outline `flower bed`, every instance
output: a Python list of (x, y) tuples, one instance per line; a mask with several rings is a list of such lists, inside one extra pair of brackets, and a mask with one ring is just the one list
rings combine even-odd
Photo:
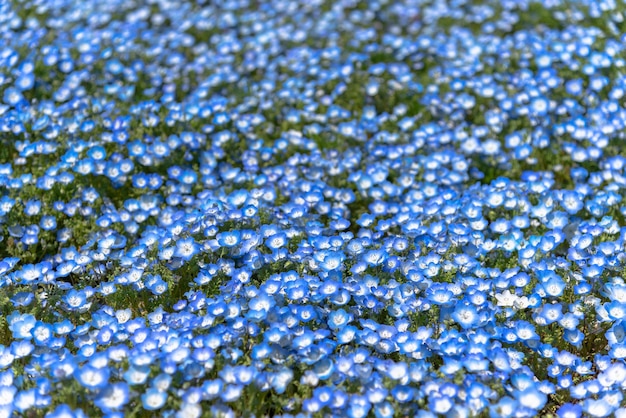
[(626, 416), (623, 393), (626, 389), (625, 174), (625, 6), (614, 1), (342, 0), (335, 1), (15, 0), (0, 3), (0, 416), (79, 417), (323, 416), (430, 417)]

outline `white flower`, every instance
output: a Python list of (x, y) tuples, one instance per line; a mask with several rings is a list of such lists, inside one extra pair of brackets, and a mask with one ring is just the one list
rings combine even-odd
[(509, 290), (505, 290), (504, 292), (495, 295), (497, 302), (498, 306), (509, 307), (513, 307), (518, 299), (518, 297), (510, 292)]

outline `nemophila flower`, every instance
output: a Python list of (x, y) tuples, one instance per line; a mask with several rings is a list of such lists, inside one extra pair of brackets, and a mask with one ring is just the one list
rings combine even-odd
[(25, 282), (33, 282), (40, 278), (42, 274), (41, 268), (37, 265), (29, 264), (24, 266), (21, 270), (16, 273), (16, 277), (20, 279)]
[(10, 87), (4, 90), (3, 102), (8, 105), (13, 106), (17, 105), (24, 100), (24, 97), (19, 89), (15, 87)]
[(83, 290), (77, 290), (71, 289), (63, 298), (63, 300), (68, 308), (68, 309), (73, 310), (81, 311), (89, 308), (89, 303), (87, 300), (87, 293)]
[(334, 311), (329, 314), (328, 319), (328, 326), (332, 329), (337, 330), (342, 328), (352, 320), (352, 316), (343, 309), (339, 309)]
[(87, 389), (92, 390), (102, 389), (108, 385), (109, 381), (110, 372), (108, 368), (97, 368), (89, 365), (85, 365), (77, 369), (74, 376), (80, 385)]
[(519, 321), (516, 323), (515, 332), (519, 339), (525, 341), (536, 339), (540, 338), (535, 331), (535, 327), (531, 324), (525, 321)]
[(468, 329), (474, 327), (480, 320), (478, 313), (475, 307), (471, 305), (467, 304), (458, 304), (451, 315), (454, 320), (464, 329)]
[(129, 387), (123, 382), (119, 382), (108, 386), (106, 388), (99, 392), (98, 397), (94, 402), (102, 411), (109, 412), (119, 410), (129, 401)]
[(343, 253), (339, 252), (327, 251), (329, 252), (324, 252), (320, 254), (321, 260), (320, 265), (323, 271), (328, 272), (335, 270), (340, 269), (345, 258)]
[(21, 307), (30, 305), (34, 299), (34, 294), (31, 292), (17, 292), (11, 299), (11, 301), (15, 307)]
[(30, 200), (26, 202), (25, 201), (24, 210), (24, 214), (28, 216), (33, 216), (38, 215), (41, 209), (41, 201), (37, 200)]
[(29, 409), (35, 406), (37, 399), (37, 394), (35, 388), (22, 391), (17, 393), (13, 400), (13, 405), (15, 409), (19, 412), (24, 412)]
[(566, 211), (570, 214), (575, 214), (581, 210), (584, 206), (584, 200), (582, 196), (574, 191), (569, 192), (565, 192), (562, 197), (561, 204)]
[(76, 327), (67, 319), (65, 319), (52, 325), (54, 332), (58, 335), (66, 335), (73, 331)]
[(224, 232), (217, 234), (217, 239), (220, 246), (227, 248), (231, 248), (237, 246), (241, 241), (241, 231), (234, 231)]
[(9, 328), (12, 332), (14, 338), (19, 339), (29, 338), (32, 337), (32, 331), (35, 326), (37, 321), (33, 315), (27, 314), (21, 314), (17, 311), (10, 314), (7, 318)]
[(67, 404), (62, 404), (58, 406), (52, 411), (45, 415), (48, 418), (82, 418), (87, 417), (81, 409), (72, 410)]
[(433, 303), (440, 305), (448, 304), (450, 302), (454, 299), (454, 294), (445, 287), (441, 286), (442, 287), (434, 287), (431, 291), (429, 287), (428, 299)]
[(157, 376), (152, 380), (152, 386), (157, 389), (163, 392), (166, 392), (170, 386), (172, 380), (171, 376), (170, 376), (166, 374), (161, 374)]
[[(547, 373), (582, 406), (587, 398), (617, 406), (607, 375), (609, 356), (584, 365), (540, 342), (546, 332), (559, 334), (561, 343), (586, 351), (582, 341), (604, 331), (589, 331), (590, 315), (602, 323), (612, 357), (622, 358), (621, 285), (609, 275), (622, 260), (619, 223), (599, 219), (622, 210), (618, 191), (625, 163), (611, 148), (624, 124), (619, 112), (625, 83), (596, 73), (619, 65), (620, 42), (609, 38), (599, 51), (595, 41), (607, 28), (563, 26), (534, 40), (533, 29), (494, 43), (515, 18), (523, 22), (526, 14), (514, 8), (502, 14), (483, 6), (472, 11), (474, 20), (485, 22), (479, 37), (467, 30), (405, 42), (415, 25), (393, 34), (372, 31), (368, 8), (349, 12), (350, 54), (341, 41), (331, 48), (300, 48), (283, 55), (280, 43), (267, 42), (277, 31), (297, 44), (307, 43), (308, 8), (292, 12), (299, 25), (284, 25), (280, 9), (268, 20), (265, 11), (238, 5), (216, 23), (206, 17), (205, 6), (184, 4), (171, 10), (127, 9), (130, 26), (148, 21), (158, 29), (137, 44), (135, 31), (118, 31), (107, 12), (85, 16), (102, 31), (87, 31), (60, 8), (48, 33), (49, 45), (39, 45), (36, 19), (25, 20), (21, 28), (42, 68), (21, 55), (10, 35), (0, 61), (7, 69), (0, 128), (14, 137), (15, 158), (0, 164), (0, 181), (4, 186), (0, 215), (11, 221), (16, 202), (42, 201), (40, 209), (30, 208), (32, 223), (6, 226), (4, 240), (8, 252), (24, 258), (19, 268), (0, 261), (0, 283), (17, 309), (61, 305), (70, 320), (52, 324), (52, 336), (43, 322), (21, 332), (7, 316), (13, 338), (0, 355), (0, 366), (7, 368), (20, 356), (36, 354), (19, 384), (35, 384), (29, 376), (47, 373), (55, 380), (72, 376), (77, 366), (48, 356), (47, 349), (99, 369), (105, 363), (131, 363), (127, 384), (143, 390), (153, 384), (148, 365), (193, 379), (222, 364), (271, 360), (272, 367), (200, 389), (202, 398), (220, 403), (211, 411), (236, 416), (244, 385), (284, 393), (294, 373), (279, 368), (286, 358), (302, 371), (304, 384), (326, 384), (304, 403), (296, 391), (283, 408), (350, 416), (389, 415), (420, 395), (403, 383), (420, 382), (428, 401), (415, 415), (431, 416), (439, 408), (447, 414), (535, 415), (539, 403), (532, 393), (522, 402), (518, 395), (532, 387), (545, 395), (558, 389), (540, 380), (532, 359), (536, 354), (554, 360)], [(403, 63), (363, 64), (386, 47), (399, 57), (435, 53), (441, 75), (422, 87)], [(193, 23), (200, 30), (237, 26), (257, 41), (245, 43), (220, 33), (212, 44), (200, 45), (180, 31)], [(488, 394), (472, 377), (484, 371), (487, 357), (502, 380), (510, 382), (512, 398)], [(454, 387), (431, 380), (429, 363), (417, 359), (430, 355), (444, 356), (443, 374), (453, 376), (463, 368), (467, 378)], [(119, 299), (130, 284), (149, 313), (160, 303), (164, 309), (135, 320)], [(361, 92), (373, 87), (380, 103), (364, 107), (350, 98), (353, 80), (361, 82)], [(357, 395), (341, 395), (328, 371), (335, 377), (367, 381)], [(197, 416), (197, 398), (180, 394), (180, 410), (167, 409), (166, 415)], [(343, 360), (332, 355), (335, 344), (368, 346), (377, 353), (362, 352)], [(331, 12), (317, 34), (341, 40), (343, 28)], [(129, 412), (99, 403), (107, 390), (101, 388), (85, 399), (114, 417)], [(407, 368), (388, 369), (385, 362), (396, 350), (416, 360)], [(438, 333), (410, 329), (406, 315), (424, 316), (430, 330), (453, 326)], [(428, 124), (402, 100), (408, 93), (429, 110)], [(246, 91), (245, 95), (212, 96), (211, 90), (226, 82)], [(608, 11), (594, 5), (587, 11), (576, 11), (563, 22), (583, 20), (587, 12), (600, 19)], [(112, 304), (119, 312), (107, 308), (108, 321), (95, 309), (89, 321), (79, 315), (91, 305)], [(244, 334), (264, 340), (257, 350), (238, 346)], [(41, 283), (54, 286), (47, 296), (22, 287)], [(74, 58), (53, 42), (59, 36), (79, 53)], [(574, 385), (568, 369), (592, 378), (585, 385)], [(497, 350), (482, 333), (483, 325), (506, 347)], [(199, 297), (184, 288), (191, 281), (212, 294)], [(399, 319), (392, 330), (377, 323), (381, 314)], [(564, 309), (562, 297), (572, 291), (581, 301)], [(37, 405), (63, 404), (54, 394), (37, 399)], [(107, 78), (88, 77), (101, 60)], [(383, 4), (378, 11), (383, 22), (396, 12)], [(503, 78), (487, 74), (496, 62), (505, 69)], [(379, 99), (391, 91), (397, 100), (388, 108)], [(460, 36), (467, 45), (453, 52), (448, 45)], [(533, 38), (534, 48), (520, 57), (517, 50)], [(562, 159), (585, 165), (563, 172)], [(199, 81), (194, 84), (183, 73), (190, 64)], [(383, 377), (391, 382), (389, 397), (378, 382)], [(65, 36), (67, 19), (74, 21), (73, 36)], [(517, 314), (529, 314), (533, 323), (517, 322)], [(227, 69), (205, 78), (217, 63)], [(293, 265), (299, 267), (296, 276), (282, 274)], [(193, 60), (178, 50), (183, 47), (195, 53)], [(331, 148), (337, 134), (348, 140)], [(277, 84), (286, 68), (292, 78)], [(438, 33), (436, 19), (425, 28)], [(174, 378), (169, 385), (175, 392), (181, 383)], [(41, 191), (58, 197), (48, 203)], [(523, 380), (511, 371), (527, 371)], [(91, 86), (105, 95), (94, 98)], [(597, 282), (611, 283), (598, 292)], [(257, 74), (259, 66), (275, 69)], [(553, 63), (566, 63), (566, 73)]]
[(145, 393), (141, 395), (141, 399), (143, 408), (150, 411), (158, 410), (162, 408), (165, 404), (168, 397), (167, 393), (158, 390), (153, 388), (149, 388)]
[(146, 382), (150, 374), (150, 368), (146, 366), (130, 366), (126, 371), (123, 376), (125, 381), (131, 386), (136, 385), (140, 385)]
[(43, 322), (38, 321), (35, 325), (32, 331), (33, 339), (37, 345), (41, 346), (45, 346), (49, 343), (53, 336), (53, 330), (52, 326)]
[(377, 266), (382, 264), (386, 259), (388, 255), (384, 249), (380, 249), (376, 250), (372, 250), (368, 251), (364, 254), (364, 259), (367, 264), (371, 266)]
[(176, 244), (176, 248), (174, 254), (175, 256), (187, 261), (197, 254), (199, 250), (199, 246), (192, 237), (178, 240)]
[(249, 301), (248, 306), (249, 310), (247, 314), (247, 317), (254, 320), (263, 320), (271, 308), (275, 305), (275, 301), (272, 297), (262, 294)]
[(544, 325), (548, 325), (555, 322), (560, 320), (563, 316), (562, 309), (562, 305), (557, 303), (553, 304), (547, 304), (543, 306), (541, 312), (539, 316)]
[(16, 359), (19, 359), (27, 356), (31, 354), (35, 348), (28, 340), (22, 340), (18, 341), (11, 342), (11, 352)]
[(541, 285), (547, 295), (553, 297), (557, 297), (561, 296), (566, 286), (565, 282), (559, 277), (553, 274), (548, 280), (543, 282)]
[(117, 286), (116, 288), (115, 283), (109, 283), (100, 283), (100, 285), (98, 291), (101, 294), (105, 296), (111, 295), (117, 291)]
[(608, 303), (604, 304), (603, 308), (606, 310), (607, 315), (610, 320), (620, 320), (626, 317), (626, 304), (620, 302), (615, 301)]
[(610, 405), (606, 400), (601, 398), (596, 400), (592, 399), (586, 399), (583, 403), (582, 407), (584, 412), (590, 416), (597, 417), (604, 417), (608, 416), (615, 410), (615, 406)]
[(626, 337), (626, 325), (621, 320), (617, 320), (605, 334), (605, 338), (606, 337), (609, 344), (613, 344), (622, 343)]
[(265, 245), (271, 250), (276, 250), (283, 247), (287, 242), (287, 238), (285, 234), (283, 233), (279, 233), (275, 234), (270, 236), (271, 237), (266, 238)]

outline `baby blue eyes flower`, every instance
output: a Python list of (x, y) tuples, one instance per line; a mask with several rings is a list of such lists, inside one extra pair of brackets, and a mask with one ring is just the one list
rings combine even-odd
[(30, 201), (26, 202), (24, 210), (24, 214), (28, 216), (33, 216), (38, 215), (41, 209), (41, 201), (37, 200), (28, 200)]
[(515, 332), (517, 336), (520, 340), (526, 341), (536, 339), (539, 337), (535, 331), (535, 327), (531, 323), (524, 321), (519, 321), (516, 325)]
[(626, 324), (621, 320), (617, 320), (613, 325), (605, 334), (605, 338), (606, 337), (609, 344), (613, 344), (622, 343), (626, 337)]
[(352, 316), (343, 309), (339, 309), (330, 313), (328, 317), (328, 326), (334, 330), (338, 330), (342, 328), (352, 320)]
[(11, 353), (18, 359), (25, 357), (32, 353), (35, 347), (27, 340), (21, 340), (19, 341), (14, 341), (11, 345)]
[(531, 101), (530, 106), (530, 111), (532, 115), (537, 116), (543, 116), (547, 114), (550, 109), (550, 103), (546, 98), (542, 97), (537, 97)]
[(345, 257), (343, 253), (335, 252), (328, 252), (323, 256), (323, 260), (319, 266), (326, 272), (338, 269), (341, 267)]
[(572, 191), (573, 192), (564, 192), (562, 199), (561, 204), (566, 211), (570, 214), (575, 214), (579, 212), (584, 206), (584, 200), (582, 196), (576, 192)]
[(557, 276), (553, 276), (547, 281), (542, 283), (541, 285), (545, 291), (548, 296), (557, 297), (561, 296), (566, 286), (565, 282), (561, 278)]
[(19, 412), (24, 412), (34, 406), (37, 398), (37, 395), (35, 389), (28, 389), (30, 390), (22, 391), (17, 393), (14, 399), (13, 405), (17, 410)]
[(287, 243), (287, 239), (285, 234), (283, 233), (279, 233), (271, 236), (266, 239), (266, 245), (269, 249), (274, 250), (276, 250), (282, 247)]
[(181, 258), (186, 261), (189, 261), (194, 256), (198, 253), (199, 249), (198, 245), (193, 238), (180, 239), (182, 240), (177, 241), (175, 250), (174, 255), (177, 257)]
[(16, 294), (11, 298), (11, 301), (15, 307), (28, 306), (33, 302), (34, 298), (34, 294), (30, 292), (20, 292)]
[(129, 387), (123, 382), (119, 382), (108, 386), (100, 392), (95, 402), (96, 406), (97, 406), (106, 412), (119, 410), (123, 408), (123, 406), (127, 404), (129, 400)]
[(57, 406), (54, 410), (46, 415), (47, 418), (82, 418), (86, 416), (81, 409), (73, 410), (69, 406), (65, 404), (60, 404), (62, 405)]
[(5, 89), (3, 99), (4, 103), (11, 106), (17, 106), (20, 102), (24, 100), (24, 97), (18, 88), (12, 87), (8, 87), (10, 88)]
[(139, 385), (145, 383), (148, 378), (150, 371), (149, 367), (143, 366), (135, 367), (131, 366), (123, 375), (125, 381), (131, 386), (135, 385)]
[(19, 339), (29, 338), (32, 336), (32, 332), (36, 324), (36, 320), (34, 316), (29, 314), (20, 314), (15, 312), (7, 317), (9, 325), (9, 329), (12, 331), (14, 338)]
[(169, 286), (167, 282), (163, 281), (160, 277), (156, 276), (153, 280), (148, 283), (145, 283), (146, 287), (147, 288), (155, 295), (162, 295), (168, 290)]
[(478, 313), (475, 308), (471, 305), (457, 305), (453, 313), (452, 314), (452, 318), (464, 329), (468, 329), (474, 327), (479, 321), (479, 317)]
[(107, 386), (108, 384), (110, 373), (109, 369), (105, 367), (100, 369), (89, 365), (85, 365), (77, 370), (74, 374), (75, 379), (77, 380), (79, 384), (87, 389), (92, 390), (101, 389)]
[(83, 310), (88, 307), (87, 296), (86, 292), (81, 290), (76, 290), (72, 289), (67, 293), (63, 299), (67, 307), (71, 310), (79, 310), (77, 311)]
[(518, 393), (516, 397), (519, 403), (523, 406), (532, 410), (537, 411), (541, 410), (547, 401), (547, 396), (534, 387), (532, 385)]
[(149, 411), (153, 411), (161, 409), (165, 404), (168, 397), (167, 393), (158, 390), (153, 388), (149, 388), (145, 393), (141, 395), (141, 399), (143, 408)]
[(248, 302), (249, 311), (247, 315), (251, 320), (260, 320), (265, 318), (270, 309), (274, 306), (276, 302), (272, 297), (265, 295), (260, 295)]
[(444, 288), (438, 288), (432, 292), (429, 296), (429, 300), (433, 303), (439, 305), (443, 305), (448, 303), (453, 300), (454, 294), (448, 290)]
[(59, 322), (53, 324), (53, 328), (54, 332), (58, 335), (64, 335), (68, 334), (73, 331), (76, 327), (67, 319), (65, 319), (60, 322)]
[(605, 309), (610, 319), (615, 320), (621, 320), (626, 318), (626, 303), (616, 302), (618, 301), (614, 301), (604, 305), (604, 309)]
[(224, 232), (217, 234), (217, 239), (220, 246), (227, 248), (231, 248), (237, 246), (241, 241), (241, 231), (230, 231), (228, 232)]
[(50, 342), (53, 336), (53, 331), (51, 326), (45, 323), (38, 321), (32, 331), (33, 339), (37, 345), (44, 346)]

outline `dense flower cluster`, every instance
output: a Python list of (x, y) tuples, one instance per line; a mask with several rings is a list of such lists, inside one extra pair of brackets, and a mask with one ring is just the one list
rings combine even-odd
[(223, 1), (23, 0), (0, 3), (0, 417), (164, 416), (171, 417), (266, 415), (514, 417), (626, 416), (626, 205), (626, 156), (622, 155), (626, 123), (626, 34), (623, 4), (612, 0), (434, 0), (229, 0)]

